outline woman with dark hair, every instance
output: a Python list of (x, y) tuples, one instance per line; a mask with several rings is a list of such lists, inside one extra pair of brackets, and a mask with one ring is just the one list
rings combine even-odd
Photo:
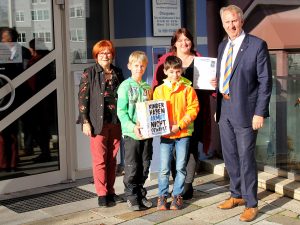
[(189, 31), (185, 28), (181, 28), (177, 30), (176, 30), (171, 40), (171, 47), (170, 52), (167, 53), (160, 57), (156, 68), (154, 74), (152, 84), (153, 90), (157, 86), (163, 83), (163, 79), (167, 78), (163, 71), (163, 65), (165, 61), (166, 58), (171, 55), (174, 55), (178, 57), (182, 60), (184, 71), (183, 76), (193, 82), (193, 61), (195, 56), (201, 56), (201, 54), (195, 51), (194, 47), (193, 38), (193, 37)]
[(116, 157), (120, 146), (121, 134), (121, 127), (117, 115), (116, 107), (117, 101), (117, 90), (120, 84), (124, 79), (121, 69), (113, 65), (112, 61), (115, 55), (115, 50), (111, 41), (107, 40), (102, 40), (95, 44), (92, 51), (92, 55), (96, 62), (94, 65), (84, 70), (80, 81), (78, 98), (79, 102), (79, 116), (78, 123), (82, 123), (82, 129), (84, 134), (90, 137), (90, 142), (92, 158), (94, 182), (98, 198), (98, 205), (105, 208), (123, 200), (115, 194), (114, 186), (116, 175)]
[[(184, 200), (193, 198), (193, 188), (192, 184), (193, 182), (198, 160), (198, 142), (202, 142), (205, 148), (209, 149), (210, 139), (210, 97), (213, 91), (209, 91), (196, 89), (197, 96), (199, 101), (200, 110), (196, 119), (194, 122), (194, 131), (191, 140), (190, 144), (188, 157), (187, 162), (187, 175), (185, 181), (184, 190), (182, 196)], [(153, 90), (159, 85), (163, 83), (163, 81), (166, 77), (163, 71), (163, 65), (167, 57), (171, 55), (174, 55), (178, 57), (182, 60), (183, 70), (182, 76), (188, 79), (193, 83), (194, 65), (194, 58), (202, 55), (194, 49), (193, 37), (189, 30), (185, 28), (181, 28), (176, 30), (171, 40), (171, 46), (170, 51), (162, 56), (159, 60), (156, 68), (154, 74), (152, 84)], [(172, 170), (172, 175), (174, 179), (175, 173), (174, 169)]]

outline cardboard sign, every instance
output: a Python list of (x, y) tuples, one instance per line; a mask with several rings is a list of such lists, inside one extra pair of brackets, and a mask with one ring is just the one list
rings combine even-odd
[(141, 132), (144, 139), (169, 134), (170, 132), (169, 122), (166, 101), (160, 100), (150, 100), (152, 101), (140, 102), (136, 103), (137, 121), (141, 122), (140, 123), (141, 128), (142, 126)]

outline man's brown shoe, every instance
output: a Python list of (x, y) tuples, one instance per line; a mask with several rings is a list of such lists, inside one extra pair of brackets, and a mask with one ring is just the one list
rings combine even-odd
[(237, 206), (240, 206), (245, 204), (245, 203), (244, 199), (240, 198), (236, 198), (230, 197), (229, 199), (225, 200), (225, 202), (220, 204), (220, 205), (217, 206), (218, 208), (223, 209), (231, 209)]
[(256, 207), (254, 208), (245, 208), (243, 213), (242, 213), (240, 217), (240, 221), (247, 222), (253, 221), (257, 216), (258, 214), (258, 208)]

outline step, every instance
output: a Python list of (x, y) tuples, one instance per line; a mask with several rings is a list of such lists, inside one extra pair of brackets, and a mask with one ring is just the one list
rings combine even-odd
[[(300, 182), (290, 179), (286, 179), (288, 178), (278, 176), (262, 171), (258, 171), (258, 187), (263, 189), (272, 191), (278, 194), (298, 200), (300, 200)], [(208, 172), (222, 176), (227, 177), (228, 177), (228, 173), (227, 173), (224, 161), (219, 159), (208, 159), (210, 160), (206, 160), (200, 161), (200, 168)]]

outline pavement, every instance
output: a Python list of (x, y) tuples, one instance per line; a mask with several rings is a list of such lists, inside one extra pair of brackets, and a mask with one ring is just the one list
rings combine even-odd
[[(147, 180), (146, 185), (148, 192), (148, 198), (154, 203), (154, 207), (148, 210), (132, 212), (128, 208), (126, 203), (120, 203), (112, 207), (104, 208), (99, 208), (97, 204), (97, 197), (79, 201), (63, 204), (22, 213), (17, 213), (3, 206), (0, 206), (0, 225), (24, 224), (31, 225), (65, 225), (69, 224), (94, 225), (105, 225), (114, 224), (131, 225), (170, 224), (185, 225), (189, 224), (196, 225), (201, 225), (220, 224), (224, 225), (247, 224), (272, 225), (278, 224), (295, 225), (300, 224), (299, 213), (300, 215), (300, 201), (287, 197), (259, 188), (258, 192), (259, 204), (259, 213), (257, 218), (251, 222), (239, 222), (239, 216), (243, 212), (244, 206), (237, 207), (229, 210), (221, 210), (216, 206), (230, 196), (228, 182), (226, 177), (204, 172), (197, 175), (193, 184), (195, 190), (193, 199), (184, 202), (184, 209), (176, 211), (157, 211), (156, 208), (157, 195), (158, 191), (157, 186), (157, 179)], [(13, 197), (28, 196), (32, 194), (41, 193), (49, 191), (65, 189), (71, 187), (76, 187), (91, 192), (95, 193), (94, 187), (90, 178), (80, 180), (73, 182), (49, 186), (16, 193), (7, 197), (7, 195), (0, 196), (0, 200)], [(122, 176), (117, 177), (115, 185), (116, 193), (123, 197), (123, 189)]]

